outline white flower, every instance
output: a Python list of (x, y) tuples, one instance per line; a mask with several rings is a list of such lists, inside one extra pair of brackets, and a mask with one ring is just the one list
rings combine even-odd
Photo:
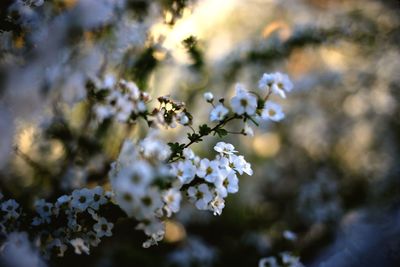
[(74, 250), (76, 254), (82, 254), (82, 252), (86, 254), (89, 254), (89, 248), (85, 241), (81, 238), (76, 238), (71, 240), (70, 239), (70, 243), (74, 248)]
[(220, 174), (219, 163), (216, 161), (210, 161), (207, 159), (202, 159), (196, 173), (200, 178), (204, 178), (207, 181), (213, 183), (217, 178)]
[(253, 173), (252, 169), (251, 168), (251, 164), (246, 161), (243, 156), (232, 155), (230, 159), (233, 169), (236, 170), (241, 176), (243, 173), (243, 172), (249, 175), (252, 175)]
[(136, 191), (141, 191), (152, 183), (154, 177), (153, 176), (153, 171), (149, 163), (143, 160), (138, 160), (138, 161), (129, 166), (125, 167), (126, 168), (121, 169), (116, 178), (116, 180), (126, 180), (130, 182), (133, 186)]
[(264, 92), (268, 91), (269, 92), (271, 91), (273, 86), (275, 82), (275, 76), (274, 74), (270, 74), (264, 73), (262, 77), (259, 81), (258, 86), (260, 90), (260, 91)]
[(161, 193), (155, 188), (149, 188), (146, 192), (142, 192), (142, 195), (138, 196), (138, 200), (137, 211), (134, 215), (137, 219), (149, 218), (154, 216), (157, 211), (161, 209), (163, 205), (161, 197)]
[(61, 196), (57, 199), (57, 200), (55, 204), (55, 207), (58, 209), (63, 208), (67, 208), (69, 205), (70, 199), (71, 201), (71, 196), (67, 195), (63, 195)]
[(226, 197), (228, 193), (237, 193), (239, 189), (238, 183), (239, 181), (237, 176), (234, 171), (231, 171), (226, 177), (218, 179), (216, 182), (216, 189), (218, 193), (221, 197)]
[(128, 139), (127, 139), (125, 140), (124, 141), (121, 150), (119, 154), (117, 162), (121, 165), (123, 166), (127, 166), (137, 161), (138, 154), (137, 151), (135, 143)]
[(161, 140), (156, 137), (157, 133), (158, 132), (154, 131), (150, 133), (149, 133), (147, 137), (145, 138), (139, 143), (140, 151), (143, 155), (145, 157), (149, 159), (158, 159), (159, 161), (163, 161), (168, 159), (171, 153), (170, 147)]
[(227, 174), (231, 171), (232, 171), (233, 163), (232, 165), (229, 159), (229, 158), (224, 157), (219, 155), (218, 154), (216, 159), (218, 160), (220, 171), (220, 177), (226, 177)]
[(130, 99), (135, 100), (139, 100), (140, 96), (140, 91), (136, 84), (134, 82), (128, 81), (130, 82), (125, 82), (124, 85), (127, 91), (128, 91), (128, 95)]
[(285, 116), (282, 110), (281, 106), (276, 103), (272, 101), (269, 100), (265, 102), (264, 108), (262, 112), (262, 118), (265, 120), (279, 121), (283, 119), (284, 119)]
[(51, 219), (53, 204), (49, 203), (48, 203), (43, 199), (42, 199), (35, 201), (35, 204), (34, 204), (36, 211), (39, 215), (42, 221), (48, 223), (50, 223)]
[(222, 121), (226, 116), (229, 112), (229, 111), (224, 105), (220, 103), (215, 106), (210, 113), (209, 120), (212, 122), (218, 121)]
[(90, 190), (86, 188), (85, 188), (78, 190), (74, 190), (72, 193), (72, 197), (71, 204), (72, 208), (73, 208), (79, 211), (83, 211), (87, 209), (91, 203), (93, 199), (93, 192)]
[(103, 188), (99, 186), (96, 186), (96, 187), (92, 189), (93, 196), (93, 200), (90, 204), (90, 207), (96, 210), (99, 209), (99, 206), (104, 204), (107, 203), (107, 199), (105, 197)]
[(257, 99), (254, 95), (249, 93), (241, 84), (237, 84), (236, 87), (236, 94), (231, 100), (231, 105), (233, 110), (236, 114), (240, 115), (244, 114), (251, 115), (255, 114), (256, 108), (257, 110)]
[(214, 146), (214, 150), (218, 152), (222, 155), (231, 155), (237, 152), (232, 144), (227, 143), (223, 142), (219, 142)]
[(105, 236), (109, 237), (113, 235), (112, 234), (111, 230), (113, 227), (113, 223), (107, 221), (104, 217), (100, 217), (97, 223), (93, 225), (93, 229), (96, 233), (99, 238)]
[(11, 199), (10, 199), (2, 203), (1, 204), (1, 210), (5, 212), (6, 213), (5, 218), (8, 219), (16, 219), (18, 218), (20, 214), (17, 211), (19, 205), (15, 200)]
[(247, 124), (249, 123), (245, 123), (244, 126), (243, 131), (244, 135), (253, 137), (254, 136), (254, 132), (252, 128)]
[(181, 185), (190, 183), (194, 178), (196, 173), (196, 168), (190, 160), (183, 160), (185, 161), (181, 161), (174, 163), (171, 164), (171, 174), (177, 177), (178, 178)]
[(207, 210), (209, 202), (213, 199), (213, 195), (209, 189), (208, 185), (203, 183), (197, 186), (195, 186), (189, 187), (187, 191), (190, 198), (195, 204), (196, 208), (200, 209), (201, 210)]
[(136, 229), (141, 230), (143, 230), (146, 235), (152, 237), (160, 237), (155, 241), (160, 241), (164, 235), (165, 233), (165, 226), (164, 222), (154, 217), (153, 218), (144, 220), (136, 226)]
[(175, 213), (179, 211), (180, 207), (181, 197), (182, 199), (181, 193), (180, 191), (174, 188), (172, 188), (168, 190), (163, 194), (163, 200), (166, 205), (164, 207), (167, 213), (167, 217), (170, 217), (172, 213)]
[(208, 102), (212, 102), (214, 98), (213, 94), (210, 92), (205, 92), (203, 96), (206, 101)]
[(275, 82), (274, 83), (272, 86), (272, 92), (276, 94), (277, 94), (283, 98), (286, 98), (286, 92), (290, 92), (293, 88), (293, 85), (288, 76), (288, 75), (280, 73), (276, 72), (278, 73), (274, 73), (274, 78)]
[(191, 150), (193, 149), (188, 148), (184, 148), (183, 151), (183, 155), (185, 159), (189, 160), (193, 160), (195, 157), (195, 155), (193, 151)]
[(135, 197), (136, 193), (135, 189), (130, 182), (126, 181), (128, 180), (118, 179), (113, 185), (113, 189), (115, 192), (115, 199), (120, 208), (130, 217), (134, 216), (135, 214), (134, 206), (135, 202)]
[(225, 200), (221, 197), (217, 195), (218, 196), (215, 196), (213, 200), (212, 200), (210, 204), (211, 210), (212, 210), (214, 215), (221, 215), (222, 213), (222, 211), (225, 206)]

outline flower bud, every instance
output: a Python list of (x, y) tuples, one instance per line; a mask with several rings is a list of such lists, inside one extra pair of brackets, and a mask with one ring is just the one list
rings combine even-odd
[(214, 97), (212, 93), (210, 92), (205, 92), (203, 96), (206, 101), (211, 103), (213, 101)]

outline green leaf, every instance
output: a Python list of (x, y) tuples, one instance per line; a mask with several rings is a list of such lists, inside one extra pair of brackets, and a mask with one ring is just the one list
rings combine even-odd
[(227, 130), (220, 128), (221, 129), (216, 129), (215, 132), (214, 136), (216, 134), (221, 138), (227, 135), (228, 134)]
[(199, 127), (199, 134), (203, 136), (207, 135), (211, 132), (211, 128), (209, 127), (205, 124), (201, 125)]

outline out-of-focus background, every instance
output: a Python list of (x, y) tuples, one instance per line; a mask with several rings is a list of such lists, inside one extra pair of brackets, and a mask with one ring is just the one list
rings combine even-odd
[[(140, 86), (154, 95), (168, 94), (186, 102), (198, 119), (207, 120), (208, 108), (201, 99), (203, 92), (212, 91), (216, 97), (231, 96), (235, 82), (244, 83), (248, 89), (255, 89), (262, 74), (276, 71), (289, 73), (295, 88), (286, 100), (278, 100), (287, 115), (280, 123), (265, 123), (255, 130), (254, 138), (234, 135), (227, 138), (252, 164), (255, 176), (241, 178), (239, 193), (229, 197), (222, 216), (215, 216), (184, 205), (181, 212), (168, 222), (165, 241), (149, 249), (140, 248), (142, 237), (128, 221), (116, 225), (113, 237), (105, 240), (88, 256), (68, 254), (64, 258), (51, 260), (51, 266), (69, 266), (76, 262), (88, 266), (257, 266), (260, 259), (287, 251), (294, 252), (305, 266), (400, 266), (400, 260), (400, 105), (400, 3), (395, 0), (224, 0), (202, 0), (184, 4), (178, 16), (164, 6), (161, 19), (155, 20), (155, 12), (148, 1), (126, 1), (133, 11), (143, 7), (143, 19), (128, 33), (121, 30), (122, 45), (113, 43), (114, 47), (126, 47), (139, 58), (122, 56), (115, 50), (109, 51), (109, 61), (116, 59), (133, 68), (121, 72), (132, 76)], [(27, 44), (35, 44), (35, 40), (27, 40), (22, 36), (8, 36), (2, 32), (3, 50), (10, 49), (14, 53), (2, 53), (1, 58), (2, 67), (17, 64), (28, 66), (14, 71), (10, 82), (0, 90), (2, 99), (0, 129), (2, 136), (0, 149), (2, 188), (21, 196), (32, 188), (44, 196), (51, 196), (51, 183), (39, 179), (47, 174), (34, 172), (25, 154), (56, 169), (66, 167), (56, 165), (65, 155), (65, 146), (56, 140), (37, 142), (42, 136), (37, 122), (54, 115), (51, 102), (61, 96), (42, 84), (33, 92), (27, 88), (41, 82), (35, 77), (50, 65), (58, 64), (64, 58), (40, 58), (47, 48), (33, 56), (25, 50)], [(81, 80), (79, 69), (89, 72), (98, 59), (89, 45), (81, 48), (80, 57), (88, 57), (86, 61), (75, 61), (78, 70), (68, 69), (63, 78), (49, 78), (53, 87), (62, 86), (62, 94), (74, 100)], [(63, 180), (66, 188), (79, 187), (80, 183), (95, 180), (99, 167), (108, 159), (93, 156), (90, 163), (71, 162)], [(68, 124), (75, 130), (80, 128), (82, 107), (65, 104), (55, 109), (68, 110)], [(219, 139), (211, 136), (205, 141), (208, 145), (194, 146), (194, 150), (202, 156), (213, 152), (204, 149), (212, 146)], [(73, 10), (77, 1), (59, 1), (61, 10)], [(96, 32), (85, 32), (86, 42), (96, 42)], [(177, 139), (183, 128), (176, 128), (169, 137)], [(109, 155), (115, 155), (113, 143), (108, 142)], [(86, 24), (96, 23), (96, 18), (87, 18)], [(8, 143), (18, 146), (17, 154)], [(114, 135), (122, 130), (117, 127)], [(97, 5), (95, 0), (88, 5)]]

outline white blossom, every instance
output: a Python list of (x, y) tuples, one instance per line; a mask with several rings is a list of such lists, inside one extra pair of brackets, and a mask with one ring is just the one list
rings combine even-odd
[(223, 142), (219, 142), (214, 146), (214, 150), (218, 152), (222, 155), (231, 155), (237, 152), (232, 144), (227, 143)]
[(228, 115), (229, 111), (221, 102), (214, 107), (210, 113), (209, 120), (212, 122), (220, 121), (224, 120), (227, 115)]
[(207, 181), (212, 183), (217, 179), (220, 174), (219, 163), (216, 161), (211, 161), (207, 159), (202, 159), (196, 173), (200, 178), (202, 178)]
[(93, 197), (93, 199), (91, 203), (90, 202), (90, 207), (96, 210), (98, 210), (100, 206), (108, 202), (104, 194), (104, 191), (102, 187), (98, 186), (96, 186), (96, 187), (92, 189)]
[(247, 124), (249, 123), (245, 123), (244, 125), (243, 132), (244, 135), (252, 137), (254, 136), (254, 130)]
[(231, 160), (231, 164), (234, 170), (238, 172), (241, 176), (244, 173), (251, 175), (253, 174), (253, 170), (251, 168), (251, 164), (246, 161), (243, 156), (232, 155), (230, 159)]
[(172, 213), (176, 213), (179, 211), (180, 207), (181, 197), (182, 199), (181, 193), (180, 191), (174, 188), (170, 188), (169, 190), (165, 191), (165, 193), (163, 195), (163, 200), (165, 204), (164, 209), (165, 209), (167, 213), (167, 217), (170, 217)]
[(274, 74), (275, 82), (272, 87), (272, 91), (276, 94), (280, 95), (282, 98), (286, 98), (286, 92), (288, 92), (292, 91), (293, 87), (293, 85), (288, 76), (288, 75), (277, 72), (277, 73)]
[(206, 101), (208, 102), (212, 102), (214, 98), (213, 94), (210, 92), (205, 92), (203, 96)]
[(105, 236), (109, 237), (112, 236), (112, 232), (111, 231), (113, 227), (113, 223), (107, 221), (106, 218), (102, 217), (100, 217), (96, 224), (93, 225), (93, 229), (96, 233), (99, 238)]
[(281, 106), (276, 103), (272, 101), (269, 100), (265, 102), (264, 108), (262, 112), (262, 118), (265, 120), (279, 121), (283, 119), (284, 119), (285, 116), (282, 110)]
[(196, 168), (190, 160), (183, 160), (185, 161), (180, 161), (171, 164), (171, 174), (178, 178), (179, 181), (181, 185), (190, 183), (194, 178), (196, 173)]
[(200, 209), (201, 210), (207, 210), (210, 202), (213, 198), (213, 196), (207, 184), (202, 183), (202, 184), (195, 186), (193, 186), (189, 187), (187, 191), (190, 198), (195, 204), (196, 208)]
[(264, 73), (258, 83), (258, 88), (259, 86), (260, 91), (265, 92), (269, 92), (271, 91), (273, 86), (275, 82), (275, 74), (270, 74)]
[(238, 183), (239, 181), (237, 176), (234, 171), (230, 171), (227, 176), (217, 180), (216, 185), (216, 189), (218, 193), (221, 197), (225, 197), (229, 194), (227, 193), (237, 193), (239, 189)]
[(237, 84), (236, 87), (236, 94), (231, 100), (231, 106), (233, 110), (236, 114), (241, 115), (246, 114), (250, 116), (255, 114), (257, 107), (257, 97), (254, 95), (248, 92), (241, 84)]
[(218, 195), (216, 195), (212, 201), (210, 203), (210, 207), (213, 212), (214, 215), (221, 215), (222, 213), (222, 211), (225, 206), (225, 200), (221, 197)]
[(87, 209), (93, 200), (93, 193), (90, 189), (84, 188), (83, 189), (75, 190), (72, 193), (72, 195), (71, 206), (75, 209), (79, 211), (83, 211)]

